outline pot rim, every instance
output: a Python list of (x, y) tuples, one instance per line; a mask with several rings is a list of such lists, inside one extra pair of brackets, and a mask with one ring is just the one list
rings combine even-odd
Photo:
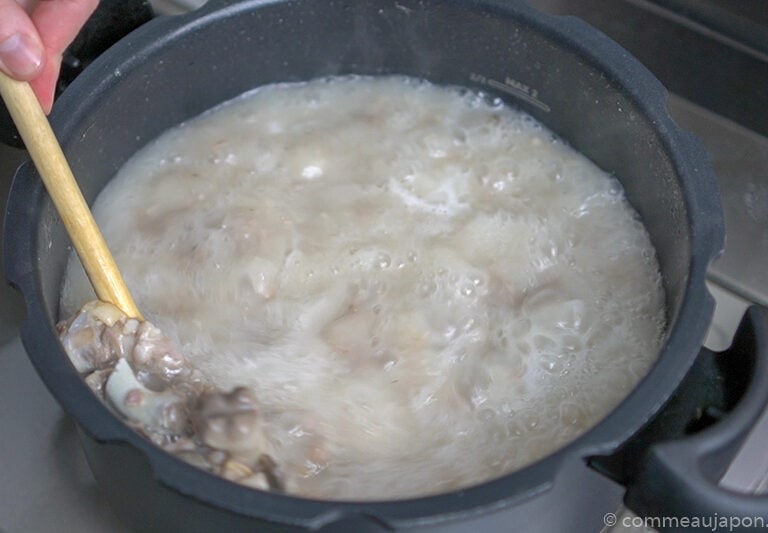
[[(666, 91), (650, 72), (618, 45), (593, 28), (575, 18), (554, 16), (537, 11), (526, 4), (488, 0), (471, 4), (514, 18), (551, 40), (565, 44), (583, 60), (599, 68), (617, 90), (628, 94), (656, 127), (659, 140), (673, 162), (686, 204), (692, 252), (683, 302), (654, 365), (628, 396), (601, 421), (563, 448), (521, 469), (481, 484), (445, 493), (395, 501), (322, 501), (259, 491), (244, 487), (194, 467), (159, 448), (124, 424), (94, 395), (63, 354), (63, 349), (51, 354), (50, 346), (61, 346), (55, 333), (55, 318), (47, 316), (37, 273), (27, 265), (35, 265), (36, 212), (44, 192), (39, 183), (26, 183), (37, 202), (10, 200), (23, 194), (22, 182), (33, 182), (35, 173), (30, 164), (20, 168), (11, 190), (6, 218), (6, 233), (15, 232), (14, 238), (5, 237), (6, 277), (23, 292), (29, 314), (22, 327), (22, 339), (33, 364), (56, 399), (77, 422), (100, 443), (125, 443), (139, 450), (149, 462), (157, 479), (176, 491), (234, 512), (277, 522), (317, 527), (347, 514), (364, 514), (394, 525), (423, 525), (446, 520), (459, 513), (489, 511), (526, 499), (550, 488), (563, 461), (583, 461), (590, 456), (612, 452), (633, 435), (661, 409), (688, 371), (698, 353), (712, 315), (714, 303), (705, 286), (706, 267), (721, 253), (724, 232), (714, 175), (702, 146), (673, 122), (666, 107)], [(198, 27), (216, 23), (236, 14), (274, 2), (213, 0), (198, 11), (185, 15), (159, 18), (140, 28), (99, 57), (65, 92), (50, 118), (61, 139), (88, 113), (87, 104), (76, 100), (84, 93), (97, 100), (118, 66), (131, 66), (131, 57), (164, 44), (155, 42), (156, 35), (183, 36)], [(8, 242), (29, 243), (10, 251)], [(39, 335), (40, 322), (46, 325), (45, 335)]]

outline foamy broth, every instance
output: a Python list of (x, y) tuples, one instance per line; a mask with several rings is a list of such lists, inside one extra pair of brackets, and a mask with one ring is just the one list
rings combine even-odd
[[(626, 201), (619, 183), (528, 116), (475, 93), (436, 87), (413, 79), (347, 77), (263, 87), (169, 131), (134, 156), (97, 199), (94, 213), (144, 314), (181, 345), (185, 354), (218, 388), (253, 387), (267, 411), (302, 413), (272, 435), (286, 455), (275, 461), (302, 474), (295, 492), (305, 496), (348, 499), (399, 498), (466, 486), (513, 471), (559, 448), (596, 423), (624, 397), (655, 361), (664, 327), (663, 296), (655, 253), (640, 221)], [(76, 258), (71, 258), (62, 298), (62, 310), (67, 315), (93, 296)], [(299, 451), (307, 433), (321, 437), (323, 451), (307, 456)]]

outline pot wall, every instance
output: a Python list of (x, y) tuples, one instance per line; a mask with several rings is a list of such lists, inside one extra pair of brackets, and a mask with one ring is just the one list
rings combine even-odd
[[(316, 527), (340, 519), (372, 527), (430, 525), (479, 519), (497, 525), (529, 516), (520, 502), (559, 512), (537, 523), (548, 531), (552, 525), (596, 518), (594, 509), (581, 504), (592, 498), (584, 489), (592, 486), (600, 505), (612, 510), (619, 493), (615, 485), (585, 467), (587, 456), (611, 452), (653, 416), (673, 392), (696, 357), (713, 308), (704, 288), (704, 270), (721, 245), (722, 231), (714, 182), (700, 148), (674, 126), (666, 113), (663, 89), (638, 63), (598, 33), (573, 20), (552, 19), (513, 2), (440, 1), (354, 2), (296, 0), (270, 3), (251, 1), (228, 5), (212, 3), (204, 12), (174, 19), (157, 19), (128, 37), (94, 63), (65, 93), (51, 118), (87, 199), (91, 202), (126, 159), (165, 129), (258, 85), (338, 74), (405, 74), (488, 92), (529, 112), (622, 181), (657, 247), (665, 284), (671, 328), (658, 363), (627, 400), (595, 428), (557, 454), (519, 472), (464, 491), (411, 501), (364, 504), (312, 502), (247, 490), (194, 469), (157, 450), (117, 420), (89, 391), (67, 360), (55, 336), (59, 292), (69, 250), (66, 235), (31, 167), (19, 172), (9, 204), (7, 249), (15, 256), (8, 275), (24, 291), (31, 313), (22, 333), (31, 359), (56, 398), (86, 431), (85, 447), (95, 474), (120, 506), (145, 510), (155, 523), (186, 525), (211, 527), (224, 516), (231, 527), (252, 522)], [(116, 479), (137, 487), (124, 492)]]

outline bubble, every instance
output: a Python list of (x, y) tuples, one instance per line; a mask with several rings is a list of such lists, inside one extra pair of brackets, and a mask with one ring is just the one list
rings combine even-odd
[(381, 253), (376, 256), (375, 261), (376, 266), (380, 269), (385, 269), (391, 267), (391, 257), (385, 253)]
[(419, 284), (418, 293), (422, 298), (426, 298), (431, 296), (435, 294), (437, 290), (437, 284), (432, 280), (428, 280)]
[(565, 351), (573, 353), (574, 352), (580, 352), (583, 348), (583, 344), (581, 338), (571, 335), (565, 335), (561, 340), (561, 346)]
[(545, 371), (550, 374), (559, 374), (563, 370), (563, 366), (562, 362), (555, 357), (551, 355), (546, 356), (541, 358), (539, 363), (541, 368)]
[(655, 255), (653, 251), (648, 249), (643, 249), (641, 253), (642, 257), (647, 260), (653, 259)]
[(507, 430), (509, 434), (518, 437), (524, 436), (526, 432), (524, 426), (516, 420), (511, 420), (507, 425)]
[(523, 425), (526, 429), (531, 430), (535, 429), (539, 426), (540, 422), (538, 415), (534, 413), (526, 413), (522, 418)]
[(324, 175), (324, 170), (321, 166), (315, 165), (308, 165), (303, 168), (301, 172), (302, 177), (306, 179), (311, 180), (316, 179)]

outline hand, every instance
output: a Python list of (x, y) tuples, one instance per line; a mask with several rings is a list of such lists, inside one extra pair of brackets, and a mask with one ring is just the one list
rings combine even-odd
[(86, 21), (97, 7), (99, 0), (0, 0), (0, 69), (15, 79), (29, 81), (41, 104), (46, 113), (50, 112), (53, 102), (55, 86), (59, 73), (63, 51), (69, 46)]

